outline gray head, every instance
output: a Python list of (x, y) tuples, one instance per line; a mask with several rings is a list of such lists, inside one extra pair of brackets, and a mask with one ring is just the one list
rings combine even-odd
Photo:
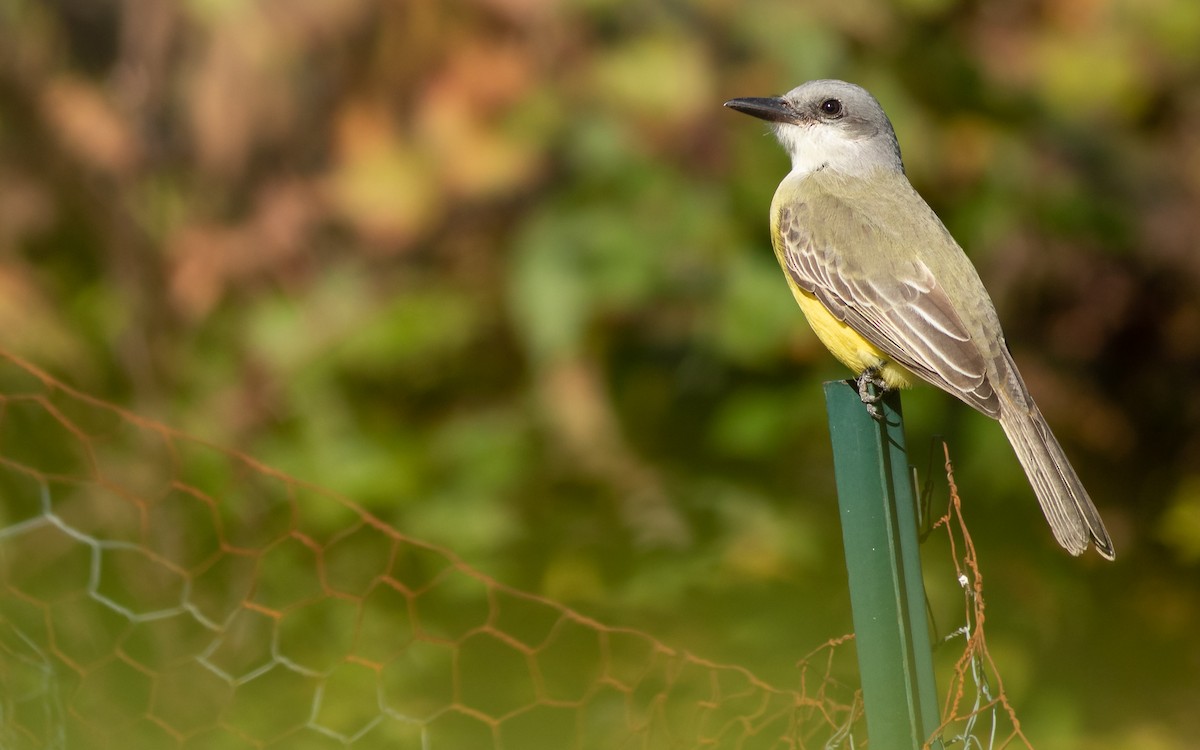
[(814, 80), (797, 87), (781, 97), (736, 99), (726, 102), (725, 106), (771, 122), (778, 138), (791, 157), (793, 172), (805, 173), (825, 169), (856, 175), (865, 175), (877, 170), (903, 171), (899, 147), (892, 125), (878, 101), (862, 87), (839, 80)]

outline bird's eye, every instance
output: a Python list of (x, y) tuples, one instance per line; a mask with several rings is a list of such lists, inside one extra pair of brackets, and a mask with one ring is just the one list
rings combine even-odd
[(820, 104), (820, 110), (826, 115), (832, 117), (836, 117), (841, 115), (843, 111), (843, 105), (839, 100), (831, 98), (824, 101)]

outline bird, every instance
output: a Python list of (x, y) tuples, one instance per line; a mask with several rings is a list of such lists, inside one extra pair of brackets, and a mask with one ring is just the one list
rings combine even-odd
[(893, 125), (878, 100), (861, 86), (838, 80), (811, 80), (781, 96), (740, 98), (724, 102), (727, 108), (767, 121), (791, 159), (791, 170), (777, 187), (770, 209), (771, 244), (791, 291), (819, 340), (855, 374), (859, 394), (871, 415), (880, 418), (876, 403), (886, 389), (909, 387), (920, 380), (942, 389), (999, 423), (1026, 474), (1057, 542), (1073, 555), (1082, 555), (1091, 544), (1105, 559), (1115, 559), (1114, 546), (1097, 509), (1033, 399), (1007, 346), (996, 309), (975, 267), (941, 221), (908, 180)]

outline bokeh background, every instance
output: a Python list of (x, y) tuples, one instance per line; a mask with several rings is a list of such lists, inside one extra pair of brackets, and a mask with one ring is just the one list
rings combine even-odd
[(762, 124), (720, 108), (728, 97), (778, 94), (811, 77), (842, 77), (869, 87), (894, 119), (911, 178), (971, 255), (993, 295), (1024, 376), (1107, 519), (1119, 560), (1073, 559), (1056, 548), (999, 427), (948, 397), (923, 389), (905, 395), (912, 458), (924, 477), (938, 474), (937, 435), (948, 439), (987, 585), (989, 644), (1026, 733), (1036, 747), (1186, 749), (1200, 736), (1200, 389), (1200, 5), (1189, 0), (831, 1), (396, 0), (5, 0), (0, 5), (0, 345), (77, 388), (350, 497), (405, 533), (443, 545), (496, 579), (786, 685), (799, 656), (850, 628), (820, 382), (845, 376), (802, 322), (769, 249), (765, 214), (787, 160)]

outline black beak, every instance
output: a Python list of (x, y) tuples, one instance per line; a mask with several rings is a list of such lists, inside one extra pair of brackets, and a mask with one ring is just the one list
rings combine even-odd
[(796, 122), (797, 116), (792, 107), (782, 97), (752, 97), (735, 99), (725, 102), (724, 106), (766, 121), (775, 122)]

